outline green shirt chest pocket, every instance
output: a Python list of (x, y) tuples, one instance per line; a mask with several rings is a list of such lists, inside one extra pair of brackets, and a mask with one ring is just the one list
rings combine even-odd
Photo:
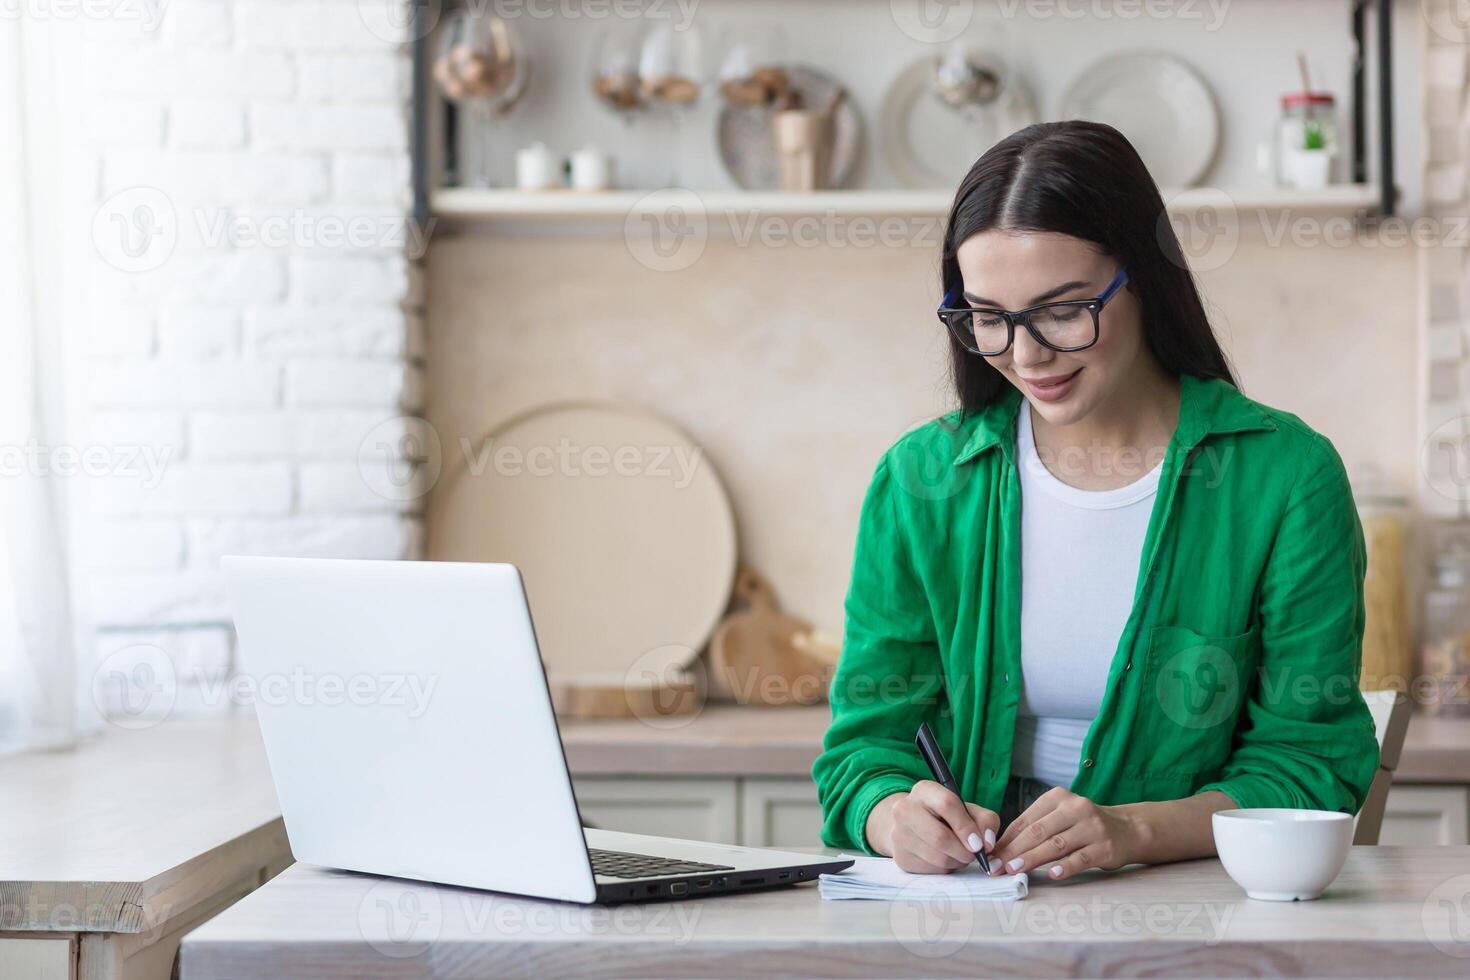
[(1138, 761), (1137, 769), (1150, 774), (1189, 776), (1214, 773), (1221, 768), (1231, 753), (1234, 735), (1251, 688), (1252, 676), (1260, 659), (1260, 627), (1232, 636), (1206, 636), (1184, 626), (1156, 626), (1150, 631), (1142, 698), (1138, 714), (1137, 745), (1148, 747), (1149, 759)]

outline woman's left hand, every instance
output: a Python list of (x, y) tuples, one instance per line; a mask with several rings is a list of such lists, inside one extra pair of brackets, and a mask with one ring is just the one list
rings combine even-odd
[(1099, 805), (1062, 787), (1056, 787), (1046, 792), (1006, 828), (996, 844), (990, 861), (993, 874), (1029, 871), (1050, 865), (1049, 877), (1060, 880), (1090, 868), (1112, 870), (1133, 862), (1139, 847), (1141, 830), (1138, 820), (1124, 808)]

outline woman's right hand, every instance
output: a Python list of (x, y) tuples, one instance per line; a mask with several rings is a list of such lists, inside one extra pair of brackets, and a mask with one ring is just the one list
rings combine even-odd
[(916, 782), (911, 791), (896, 793), (884, 798), (870, 811), (865, 827), (867, 840), (874, 850), (892, 857), (902, 870), (913, 873), (948, 873), (974, 862), (974, 851), (992, 852), (999, 829), (998, 814), (974, 804), (966, 803), (934, 780)]

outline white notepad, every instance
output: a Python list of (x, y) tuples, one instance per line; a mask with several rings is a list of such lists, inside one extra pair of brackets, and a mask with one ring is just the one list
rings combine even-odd
[(913, 874), (901, 870), (892, 859), (854, 855), (842, 855), (855, 861), (854, 865), (839, 874), (820, 874), (819, 889), (822, 898), (831, 900), (868, 899), (890, 900), (901, 899), (925, 900), (939, 898), (973, 901), (1011, 901), (1025, 898), (1028, 892), (1028, 877), (1024, 872), (993, 877), (986, 874), (975, 864), (949, 874)]

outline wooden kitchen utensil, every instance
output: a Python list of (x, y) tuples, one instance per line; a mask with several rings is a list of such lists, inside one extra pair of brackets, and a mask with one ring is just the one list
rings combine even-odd
[(710, 641), (708, 682), (710, 699), (765, 705), (811, 705), (825, 700), (836, 651), (804, 620), (781, 612), (771, 584), (751, 567), (742, 565), (737, 575), (733, 603), (736, 608), (721, 624)]
[(767, 66), (762, 77), (778, 87), (769, 106), (745, 106), (724, 102), (718, 117), (716, 141), (722, 163), (733, 182), (745, 190), (775, 190), (781, 188), (781, 167), (772, 131), (773, 116), (799, 96), (801, 108), (819, 110), (831, 106), (833, 111), (826, 165), (817, 184), (825, 188), (842, 188), (852, 179), (862, 149), (862, 121), (853, 99), (846, 98), (833, 102), (835, 94), (843, 88), (842, 83), (825, 71), (810, 66), (785, 64), (778, 66)]
[(654, 685), (631, 685), (612, 680), (602, 683), (590, 678), (550, 683), (550, 688), (554, 709), (559, 716), (566, 718), (635, 718), (651, 721), (692, 715), (698, 712), (705, 702), (704, 689), (698, 674), (680, 671)]
[(548, 678), (557, 706), (574, 715), (655, 717), (698, 709), (701, 687), (691, 669), (728, 603), (736, 565), (735, 525), (729, 499), (710, 461), (689, 436), (653, 412), (635, 406), (582, 402), (538, 406), (499, 425), (454, 458), (459, 468), (444, 475), (436, 488), (427, 554), (433, 560), (506, 561), (518, 565), (525, 582)]
[(793, 107), (780, 109), (771, 118), (771, 132), (779, 167), (779, 189), (784, 191), (807, 192), (826, 188), (833, 141), (833, 129), (836, 111), (846, 98), (845, 88), (839, 87), (824, 108), (801, 108), (799, 99), (794, 100)]

